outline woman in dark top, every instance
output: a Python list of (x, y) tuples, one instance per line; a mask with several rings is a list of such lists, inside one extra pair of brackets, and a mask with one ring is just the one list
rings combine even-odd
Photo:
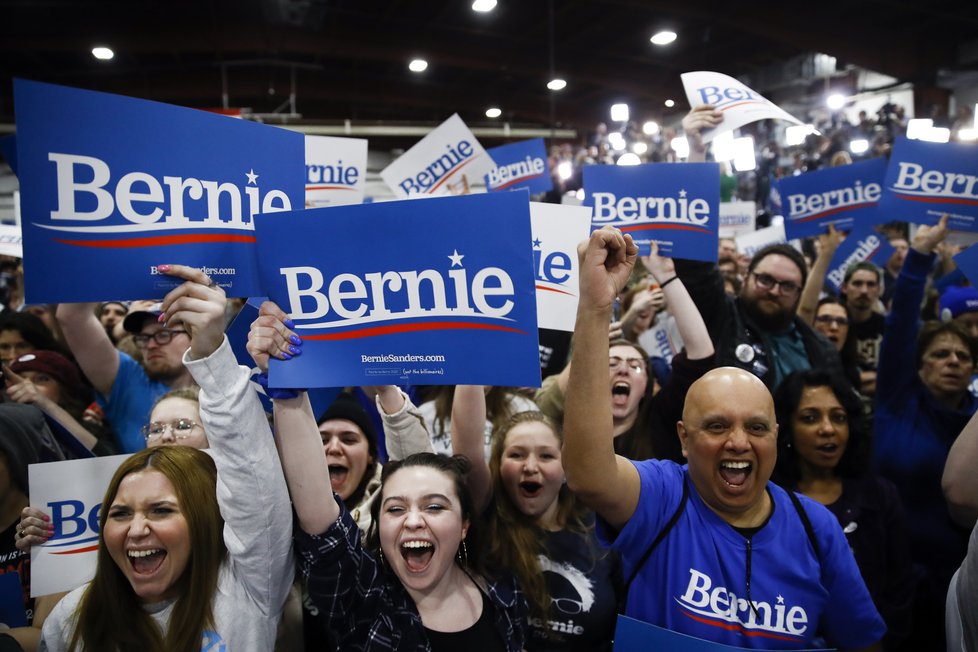
[(891, 483), (869, 472), (870, 440), (864, 428), (859, 397), (844, 380), (820, 371), (799, 371), (787, 377), (774, 395), (779, 429), (779, 451), (774, 481), (825, 505), (837, 518), (845, 533), (870, 594), (888, 629), (883, 642), (885, 650), (894, 650), (908, 633), (915, 581), (910, 558), (902, 506), (895, 488)]

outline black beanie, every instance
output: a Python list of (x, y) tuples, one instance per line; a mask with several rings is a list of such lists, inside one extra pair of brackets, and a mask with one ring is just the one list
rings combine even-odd
[(332, 404), (319, 418), (317, 423), (321, 424), (328, 420), (337, 419), (342, 419), (350, 421), (359, 427), (367, 439), (369, 452), (374, 460), (378, 460), (378, 448), (376, 431), (370, 416), (352, 393), (344, 392), (339, 394)]

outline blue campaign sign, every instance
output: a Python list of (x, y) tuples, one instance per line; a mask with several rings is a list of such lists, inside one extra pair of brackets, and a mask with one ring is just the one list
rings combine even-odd
[(535, 386), (540, 384), (534, 268), (528, 194), (523, 191), (332, 207), (260, 217), (256, 220), (259, 272), (271, 298), (290, 315), (304, 344), (302, 355), (286, 362), (271, 361), (269, 382), (276, 387), (328, 387), (388, 384), (473, 384)]
[(785, 209), (785, 230), (787, 239), (807, 237), (825, 233), (828, 226), (833, 223), (837, 230), (850, 230), (856, 225), (876, 223), (877, 208), (882, 191), (882, 185), (887, 163), (885, 157), (852, 164), (822, 169), (801, 175), (785, 177), (777, 183), (782, 204)]
[(874, 230), (872, 226), (868, 224), (856, 226), (838, 248), (829, 265), (826, 280), (837, 292), (843, 282), (846, 271), (851, 265), (861, 262), (870, 262), (882, 268), (895, 251), (885, 236)]
[(0, 574), (0, 621), (10, 627), (24, 627), (28, 624), (26, 618), (23, 589), (21, 583), (19, 572), (14, 570)]
[(883, 221), (899, 220), (923, 224), (936, 224), (944, 213), (950, 215), (949, 228), (953, 230), (978, 231), (978, 145), (958, 143), (933, 143), (900, 137), (895, 140), (885, 180), (879, 211)]
[(545, 144), (542, 138), (538, 138), (509, 144), (486, 150), (496, 165), (485, 177), (485, 183), (488, 191), (513, 190), (527, 188), (532, 195), (549, 191), (553, 186), (547, 159)]
[(974, 287), (978, 287), (978, 243), (969, 247), (957, 255), (953, 256), (954, 261), (957, 266)]
[[(613, 652), (645, 652), (652, 650), (659, 652), (734, 652), (755, 649), (726, 645), (697, 638), (665, 629), (637, 620), (619, 614), (615, 631)], [(799, 652), (818, 652), (811, 649)]]
[(650, 253), (650, 242), (657, 241), (661, 256), (716, 262), (719, 219), (719, 166), (715, 163), (654, 163), (632, 166), (590, 165), (583, 168), (585, 196), (584, 205), (593, 206), (592, 231), (609, 224), (631, 234), (642, 255)]
[(231, 296), (261, 295), (254, 260), (254, 215), (303, 207), (304, 137), (298, 133), (201, 111), (142, 100), (15, 79), (18, 169), (21, 190), (26, 296), (33, 303), (160, 298), (180, 281), (156, 274), (156, 264), (177, 263), (203, 268)]

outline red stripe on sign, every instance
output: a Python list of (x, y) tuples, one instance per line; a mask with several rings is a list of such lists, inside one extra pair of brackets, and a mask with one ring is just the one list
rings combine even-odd
[(706, 233), (710, 233), (709, 229), (687, 225), (673, 225), (651, 224), (646, 224), (642, 225), (638, 225), (619, 228), (622, 232), (626, 232), (642, 230), (657, 229), (668, 229), (691, 230)]
[(756, 103), (761, 103), (757, 100), (746, 100), (744, 101), (736, 102), (718, 109), (721, 113), (722, 112), (735, 107), (747, 104)]
[(565, 291), (540, 285), (535, 285), (536, 289), (549, 291), (564, 294), (570, 296), (574, 296), (573, 294)]
[(943, 198), (939, 197), (923, 197), (908, 195), (896, 194), (897, 197), (905, 200), (925, 202), (936, 203), (959, 204), (978, 205), (978, 200), (966, 199)]
[(457, 166), (444, 177), (436, 184), (432, 188), (427, 191), (427, 194), (431, 194), (436, 190), (456, 172), (482, 154), (473, 156), (473, 157)]
[(329, 185), (319, 185), (317, 186), (306, 186), (306, 190), (354, 190), (356, 189), (347, 186)]
[(472, 329), (495, 330), (526, 334), (526, 332), (518, 329), (495, 325), (463, 322), (427, 322), (373, 327), (359, 330), (340, 333), (327, 333), (315, 335), (302, 335), (303, 340), (339, 340), (354, 339), (381, 335), (433, 330)]
[(59, 555), (67, 555), (76, 554), (94, 551), (98, 549), (98, 544), (96, 544), (91, 546), (70, 551), (55, 552), (51, 552), (50, 554)]
[(510, 181), (502, 185), (495, 187), (494, 190), (499, 190), (504, 189), (518, 183), (542, 177), (543, 173), (538, 174), (530, 176), (516, 179)]
[(871, 207), (877, 205), (877, 202), (868, 202), (859, 204), (838, 207), (833, 209), (814, 214), (794, 221), (798, 223), (812, 220), (847, 210), (853, 210)]
[(190, 234), (186, 235), (158, 236), (117, 240), (68, 240), (55, 238), (54, 242), (78, 246), (100, 248), (131, 248), (201, 243), (228, 242), (255, 243), (255, 236), (220, 234)]
[(698, 622), (711, 626), (727, 630), (739, 632), (747, 636), (755, 637), (753, 636), (796, 642), (800, 639), (797, 637), (784, 636), (762, 631), (748, 629), (739, 624), (723, 622), (719, 622), (681, 610), (683, 614)]

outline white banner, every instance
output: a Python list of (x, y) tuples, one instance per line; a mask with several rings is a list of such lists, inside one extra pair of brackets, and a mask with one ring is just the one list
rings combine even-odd
[(0, 254), (5, 255), (23, 258), (23, 252), (21, 228), (17, 225), (0, 225)]
[(496, 167), (492, 159), (458, 115), (454, 114), (382, 171), (381, 176), (399, 199), (463, 193), (467, 182), (470, 186), (482, 181), (483, 177)]
[(735, 237), (742, 234), (755, 231), (756, 211), (756, 203), (752, 201), (733, 201), (731, 202), (721, 202), (719, 206), (719, 237)]
[(306, 135), (305, 140), (305, 204), (307, 208), (315, 208), (327, 206), (359, 204), (363, 201), (366, 172), (368, 143), (365, 139), (344, 138)]
[(737, 248), (739, 253), (752, 257), (759, 250), (768, 245), (786, 243), (786, 237), (783, 223), (782, 223), (756, 231), (740, 235), (736, 237)]
[(779, 119), (799, 125), (805, 124), (739, 81), (725, 74), (707, 71), (696, 71), (680, 74), (691, 109), (711, 103), (719, 111), (723, 113), (723, 121), (715, 128), (702, 131), (701, 135), (704, 143), (708, 143), (719, 135), (733, 130), (747, 124), (765, 119)]
[(128, 455), (113, 456), (35, 464), (29, 466), (29, 487), (31, 506), (41, 510), (48, 514), (55, 529), (55, 535), (45, 543), (31, 548), (31, 596), (35, 597), (71, 590), (90, 580), (95, 574), (99, 529), (98, 514), (104, 494), (112, 476)]
[(587, 207), (530, 202), (538, 325), (542, 328), (573, 332), (579, 296), (579, 263), (577, 253), (578, 244), (589, 237), (592, 209)]

